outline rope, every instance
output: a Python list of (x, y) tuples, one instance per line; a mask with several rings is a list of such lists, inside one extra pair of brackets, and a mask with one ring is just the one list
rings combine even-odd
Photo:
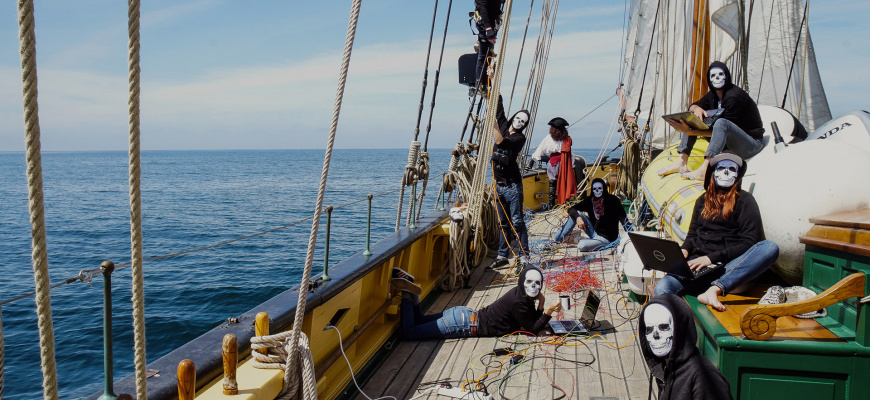
[(42, 190), (42, 179), (40, 133), (38, 114), (36, 53), (34, 9), (32, 0), (18, 0), (18, 14), (21, 64), (22, 68), (23, 94), (28, 190), (32, 243), (32, 264), (36, 294), (35, 302), (37, 309), (41, 364), (43, 379), (43, 399), (58, 399), (54, 343), (49, 284), (48, 258), (44, 214), (44, 200)]
[(143, 262), (142, 247), (141, 186), (140, 139), (140, 120), (139, 116), (140, 80), (139, 54), (140, 50), (139, 37), (139, 0), (130, 0), (128, 10), (128, 82), (129, 96), (128, 101), (129, 123), (129, 175), (131, 262), (132, 266), (131, 276), (132, 282), (131, 287), (132, 293), (134, 340), (134, 358), (137, 398), (143, 399), (147, 398), (146, 351)]
[[(396, 219), (395, 230), (398, 231), (400, 226), (405, 187), (410, 185), (410, 182), (415, 179), (415, 167), (419, 154), (421, 143), (415, 140), (410, 143), (408, 159), (402, 179), (400, 188), (400, 192), (397, 210), (397, 215)], [(409, 206), (409, 214), (410, 212), (410, 204)]]
[(781, 108), (785, 108), (785, 104), (787, 99), (788, 94), (788, 90), (794, 69), (794, 66), (798, 52), (800, 48), (799, 44), (801, 40), (804, 26), (807, 18), (808, 12), (809, 0), (806, 1), (803, 15), (800, 27), (797, 34), (797, 42), (795, 45), (795, 49), (793, 53), (793, 57), (790, 65), (788, 77), (785, 86)]
[(422, 209), (423, 200), (425, 196), (425, 192), (427, 187), (430, 170), (429, 163), (429, 157), (428, 152), (424, 151), (420, 154), (416, 171), (417, 178), (423, 180), (421, 191), (417, 198), (416, 202), (418, 205), (416, 209), (415, 220), (419, 219)]
[(442, 289), (446, 291), (452, 291), (461, 287), (464, 283), (464, 278), (470, 275), (470, 267), (467, 256), (467, 245), (470, 232), (467, 226), (465, 218), (458, 221), (451, 219), (449, 231), (449, 244), (451, 251), (448, 259), (447, 268), (442, 269), (442, 273), (439, 282)]
[[(307, 336), (300, 332), (299, 341), (296, 347), (292, 346), (292, 335), (295, 331), (286, 331), (275, 335), (257, 336), (251, 338), (251, 350), (264, 349), (268, 350), (266, 355), (256, 351), (252, 351), (253, 358), (252, 365), (257, 368), (270, 369), (281, 369), (285, 371), (284, 382), (284, 390), (291, 384), (289, 380), (292, 375), (288, 373), (297, 363), (293, 362), (294, 358), (288, 357), (294, 349), (301, 353), (303, 395), (303, 399), (317, 400), (317, 396), (315, 372), (313, 357), (311, 353)], [(279, 399), (292, 398), (286, 395)]]
[[(361, 0), (353, 0), (352, 8), (347, 33), (342, 64), (326, 151), (310, 235), (303, 274), (301, 279), (300, 288), (304, 287), (310, 279), (320, 218), (322, 213), (329, 167), (332, 153), (343, 96), (360, 9)], [(299, 352), (299, 346), (290, 346), (289, 354), (290, 362), (289, 369), (285, 370), (285, 385), (280, 394), (281, 398), (293, 398), (299, 389), (297, 384), (290, 384), (290, 380), (298, 375), (299, 362), (297, 356)], [(290, 343), (302, 343), (303, 339), (300, 338), (307, 298), (308, 290), (299, 290), (298, 300)], [(305, 393), (306, 398), (316, 397), (316, 387), (314, 393)], [(306, 386), (306, 390), (311, 389)]]

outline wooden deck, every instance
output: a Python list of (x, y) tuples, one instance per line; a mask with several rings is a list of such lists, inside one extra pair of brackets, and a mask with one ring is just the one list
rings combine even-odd
[[(393, 396), (398, 398), (446, 399), (450, 397), (437, 394), (439, 386), (444, 383), (469, 389), (484, 387), (493, 399), (648, 399), (649, 372), (634, 337), (637, 330), (637, 313), (640, 306), (627, 298), (628, 289), (622, 289), (615, 271), (615, 264), (608, 255), (603, 261), (589, 264), (590, 270), (606, 283), (600, 292), (601, 303), (592, 335), (567, 339), (551, 336), (538, 337), (515, 335), (502, 338), (473, 338), (436, 341), (401, 341), (396, 343), (393, 352), (363, 388), (370, 397)], [(504, 280), (506, 270), (492, 271), (480, 267), (473, 271), (468, 288), (442, 294), (426, 313), (438, 312), (457, 305), (464, 305), (477, 309), (491, 303), (516, 284), (516, 280)], [(495, 355), (492, 350), (510, 347), (514, 353), (522, 354), (522, 360), (512, 365), (511, 356)], [(571, 319), (579, 317), (580, 304), (565, 313), (565, 317)], [(544, 291), (549, 302), (558, 297), (558, 293)], [(573, 249), (550, 259), (576, 255)], [(356, 399), (365, 400), (361, 394)]]

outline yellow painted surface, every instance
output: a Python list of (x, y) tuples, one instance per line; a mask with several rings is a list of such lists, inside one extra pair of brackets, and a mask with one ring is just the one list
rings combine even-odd
[(532, 177), (524, 177), (523, 182), (523, 205), (533, 210), (537, 210), (541, 209), (541, 205), (549, 203), (549, 191), (548, 182), (549, 182), (546, 171), (542, 171)]
[[(400, 298), (391, 293), (390, 283), (392, 267), (400, 267), (415, 276), (415, 282), (424, 288), (424, 296), (434, 289), (447, 256), (449, 225), (443, 224), (434, 229), (332, 298), (304, 315), (302, 330), (308, 336), (315, 366), (319, 366), (339, 345), (338, 336), (333, 329), (323, 330), (336, 312), (344, 308), (349, 309), (336, 325), (345, 341), (389, 300), (391, 304), (385, 313), (377, 317), (362, 336), (345, 350), (355, 373), (360, 371), (396, 330), (398, 325), (397, 306)], [(220, 399), (271, 400), (280, 392), (283, 381), (283, 370), (254, 369), (250, 357), (240, 363), (237, 372), (239, 394), (230, 396), (222, 394), (222, 378), (216, 380), (199, 391), (197, 399)], [(340, 355), (323, 375), (317, 377), (318, 399), (334, 399), (351, 381), (347, 363)]]
[[(656, 157), (646, 169), (642, 178), (642, 186), (653, 213), (657, 216), (662, 215), (662, 230), (667, 231), (674, 240), (682, 243), (675, 231), (688, 232), (695, 200), (704, 193), (703, 181), (685, 179), (678, 173), (671, 174), (663, 177), (658, 176), (657, 171), (674, 163), (679, 157), (674, 144)], [(703, 160), (703, 156), (708, 143), (705, 139), (699, 137), (689, 159), (689, 169), (693, 170), (699, 167)]]

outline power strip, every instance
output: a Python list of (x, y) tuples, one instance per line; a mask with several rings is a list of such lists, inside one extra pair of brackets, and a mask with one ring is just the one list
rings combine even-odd
[(463, 391), (459, 388), (455, 387), (447, 387), (441, 386), (438, 390), (438, 395), (446, 396), (459, 399), (466, 400), (492, 400), (492, 396), (481, 391)]

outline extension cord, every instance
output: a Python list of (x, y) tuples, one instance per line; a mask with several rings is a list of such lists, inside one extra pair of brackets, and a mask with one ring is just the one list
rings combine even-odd
[(466, 400), (492, 400), (492, 396), (481, 391), (463, 391), (459, 388), (455, 387), (447, 387), (441, 386), (438, 390), (438, 395), (446, 396), (459, 399)]

